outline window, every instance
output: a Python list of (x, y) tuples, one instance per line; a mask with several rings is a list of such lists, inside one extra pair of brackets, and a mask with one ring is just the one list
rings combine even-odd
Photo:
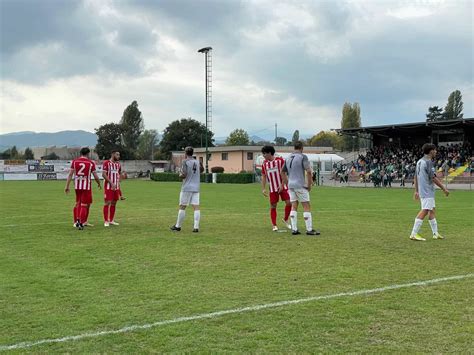
[(247, 160), (253, 160), (253, 152), (247, 152)]
[(221, 160), (228, 160), (228, 153), (227, 152), (223, 152), (222, 155)]

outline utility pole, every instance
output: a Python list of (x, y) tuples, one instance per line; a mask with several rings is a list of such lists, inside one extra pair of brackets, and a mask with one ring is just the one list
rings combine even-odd
[(205, 145), (206, 150), (205, 157), (205, 181), (208, 182), (208, 173), (209, 175), (208, 162), (209, 157), (208, 150), (208, 131), (212, 129), (212, 78), (212, 47), (204, 47), (197, 51), (200, 53), (205, 53), (205, 98), (206, 120)]

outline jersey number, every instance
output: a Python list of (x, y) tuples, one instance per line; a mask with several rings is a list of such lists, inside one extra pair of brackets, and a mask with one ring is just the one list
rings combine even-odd
[(192, 168), (194, 174), (195, 172), (196, 174), (197, 168), (197, 166), (195, 162), (193, 165), (193, 170)]
[(78, 170), (77, 175), (84, 175), (85, 164), (84, 163), (80, 163), (79, 165), (80, 167), (79, 172)]

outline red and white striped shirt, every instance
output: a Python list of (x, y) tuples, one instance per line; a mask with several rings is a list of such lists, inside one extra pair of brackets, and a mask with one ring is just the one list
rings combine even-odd
[[(285, 162), (283, 158), (279, 157), (275, 157), (273, 161), (265, 160), (262, 165), (262, 174), (265, 175), (270, 187), (270, 192), (278, 192), (279, 187), (282, 185), (281, 171), (283, 166)], [(287, 190), (287, 186), (283, 184), (283, 190)]]
[[(103, 162), (103, 164), (102, 168), (105, 173), (106, 171), (107, 176), (111, 183), (115, 184), (116, 185), (116, 189), (119, 190), (120, 188), (120, 184), (121, 164), (118, 162), (112, 162), (111, 160), (107, 160)], [(111, 190), (111, 186), (107, 181), (105, 184), (105, 190)]]
[(91, 176), (92, 172), (96, 171), (95, 163), (91, 160), (85, 157), (81, 157), (72, 161), (71, 165), (71, 169), (74, 169), (75, 173), (74, 184), (75, 190), (91, 190)]

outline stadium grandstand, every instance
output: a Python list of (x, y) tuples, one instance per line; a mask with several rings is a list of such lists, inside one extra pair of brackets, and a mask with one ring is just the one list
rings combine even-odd
[(412, 183), (417, 160), (422, 156), (421, 147), (424, 143), (430, 142), (437, 145), (438, 151), (435, 163), (437, 170), (438, 176), (444, 178), (447, 183), (473, 184), (474, 166), (474, 118), (467, 119), (412, 123), (354, 128), (337, 129), (338, 134), (354, 138), (358, 138), (367, 142), (367, 148), (360, 149), (353, 157), (333, 167), (333, 178), (341, 183), (357, 182), (370, 183), (377, 187), (391, 187), (393, 182), (405, 187), (405, 183)]

